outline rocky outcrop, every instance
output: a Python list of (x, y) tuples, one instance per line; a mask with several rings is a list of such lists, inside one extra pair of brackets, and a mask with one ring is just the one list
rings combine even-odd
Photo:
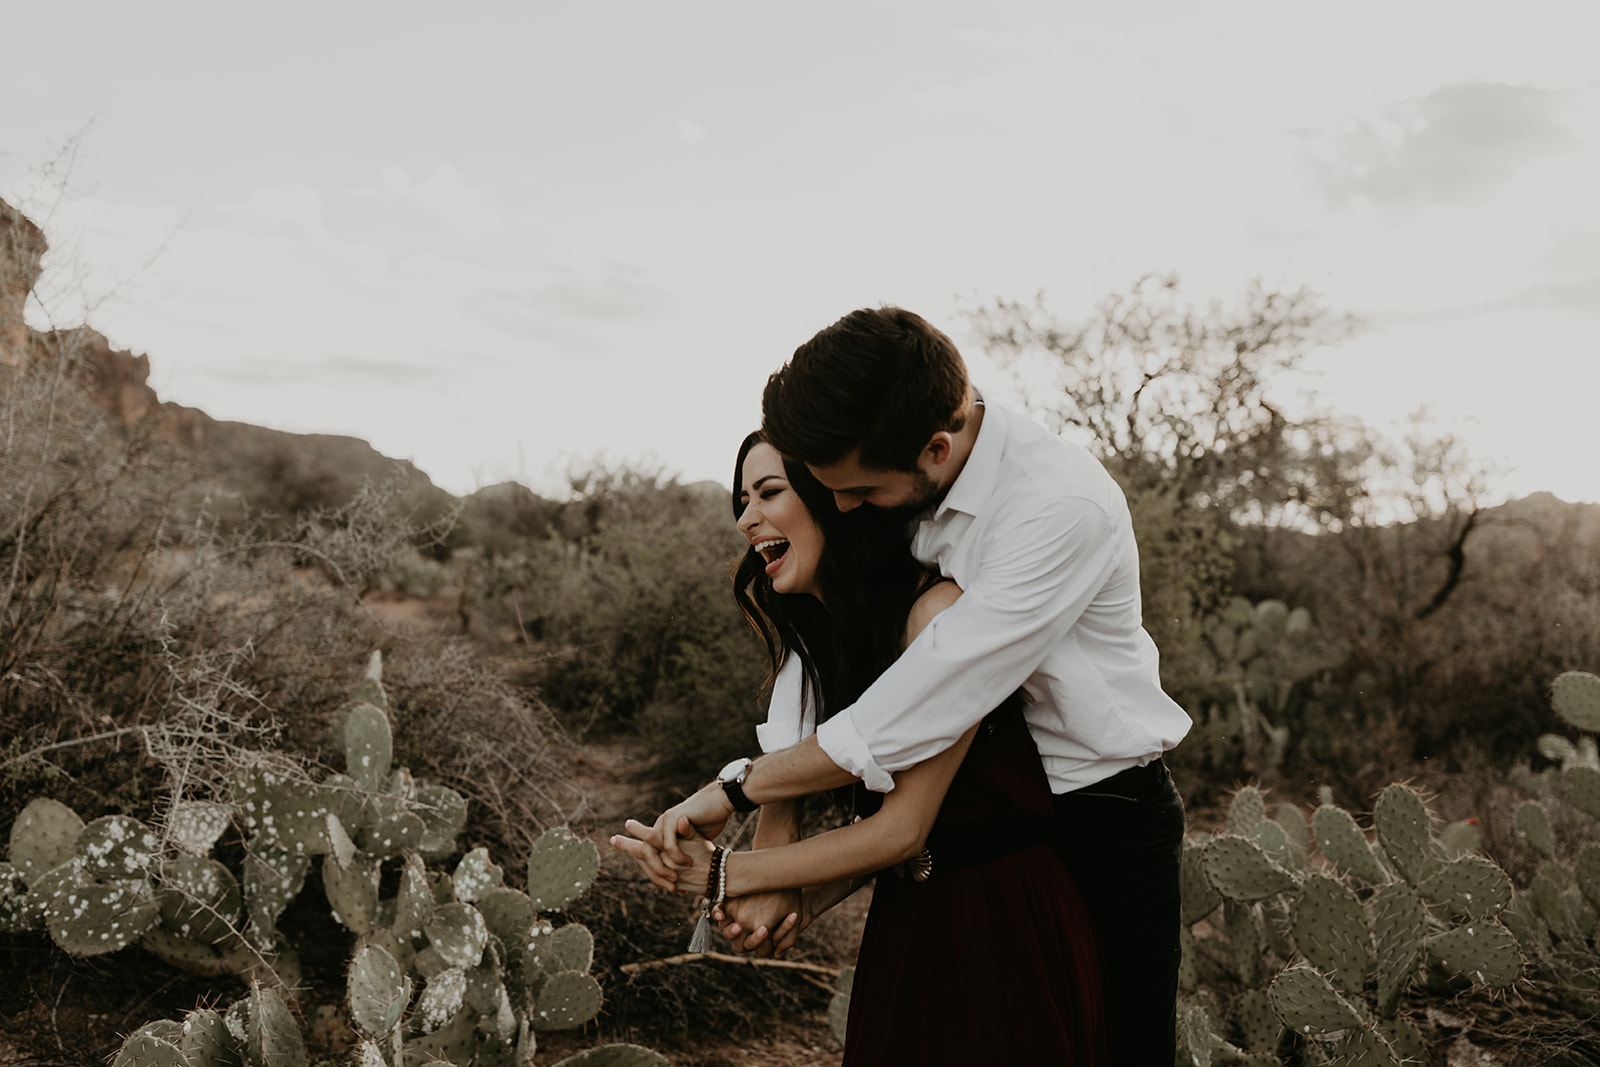
[(24, 317), (26, 301), (40, 273), (42, 257), (48, 245), (41, 230), (12, 206), (0, 199), (0, 365), (16, 367), (27, 357), (29, 336)]
[(116, 423), (128, 428), (139, 426), (142, 432), (187, 445), (203, 444), (203, 412), (170, 403), (162, 403), (148, 381), (150, 369), (149, 356), (113, 348), (105, 336), (89, 326), (43, 333), (29, 332), (28, 362), (33, 368), (60, 363), (75, 378), (93, 403)]
[(348, 499), (364, 481), (395, 482), (430, 502), (434, 511), (445, 507), (445, 494), (411, 463), (384, 456), (359, 439), (335, 435), (295, 434), (242, 423), (219, 421), (196, 409), (161, 400), (149, 383), (150, 357), (114, 347), (102, 333), (88, 326), (45, 332), (29, 330), (22, 314), (38, 274), (47, 242), (38, 227), (11, 206), (0, 200), (0, 387), (11, 374), (59, 373), (77, 384), (113, 430), (177, 447), (195, 471), (218, 480), (251, 509), (293, 513), (312, 507), (331, 506)]

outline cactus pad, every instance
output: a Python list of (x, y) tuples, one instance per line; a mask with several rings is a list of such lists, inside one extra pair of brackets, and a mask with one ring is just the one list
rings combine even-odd
[(9, 862), (0, 862), (0, 933), (20, 931), (32, 926), (26, 905), (27, 888), (20, 872)]
[[(495, 1018), (499, 1010), (501, 997), (505, 996), (505, 987), (500, 978), (500, 968), (491, 953), (486, 953), (485, 959), (480, 965), (465, 972), (466, 983), (464, 1001), (481, 1019)], [(510, 1036), (515, 1034), (514, 1024)]]
[(467, 903), (474, 903), (490, 891), (503, 885), (503, 870), (490, 861), (487, 848), (478, 847), (466, 853), (451, 876), (456, 900)]
[(1431, 817), (1422, 799), (1408, 786), (1397, 783), (1386, 787), (1380, 795), (1374, 809), (1374, 824), (1379, 842), (1394, 869), (1411, 885), (1419, 885), (1429, 872), (1433, 855)]
[(428, 1062), (432, 1059), (441, 1059), (456, 1064), (467, 1064), (472, 1062), (478, 1047), (476, 1027), (477, 1019), (471, 1011), (462, 1010), (446, 1025), (434, 1032), (409, 1039), (406, 1044), (406, 1064)]
[(243, 1049), (227, 1028), (221, 1015), (211, 1009), (199, 1009), (189, 1013), (182, 1022), (179, 1044), (189, 1067), (243, 1067)]
[(530, 938), (529, 950), (537, 956), (542, 972), (549, 974), (564, 971), (587, 973), (593, 964), (594, 952), (594, 937), (583, 924), (570, 923), (556, 929), (547, 936)]
[(42, 875), (75, 857), (76, 840), (84, 828), (83, 820), (69, 807), (57, 801), (45, 798), (36, 798), (28, 803), (11, 828), (9, 842), (9, 861), (31, 888)]
[(1535, 913), (1548, 924), (1553, 931), (1566, 937), (1576, 937), (1576, 930), (1567, 925), (1568, 917), (1561, 905), (1562, 896), (1577, 884), (1572, 869), (1559, 861), (1551, 860), (1544, 863), (1536, 874), (1529, 891)]
[(416, 1008), (413, 1014), (413, 1023), (421, 1033), (431, 1033), (443, 1028), (462, 1008), (467, 987), (467, 979), (465, 971), (457, 967), (452, 967), (428, 979), (424, 989), (418, 998)]
[(1515, 822), (1516, 830), (1529, 842), (1527, 843), (1547, 859), (1553, 859), (1555, 855), (1554, 840), (1546, 810), (1539, 802), (1530, 800), (1521, 804), (1516, 811)]
[(1221, 835), (1211, 840), (1204, 848), (1202, 863), (1207, 880), (1226, 898), (1238, 901), (1258, 900), (1292, 888), (1296, 885), (1294, 876), (1277, 865), (1252, 841), (1232, 835)]
[(602, 995), (599, 985), (590, 975), (573, 972), (560, 972), (548, 976), (540, 990), (535, 1007), (528, 1017), (534, 1030), (547, 1031), (573, 1028), (589, 1021), (597, 1015), (602, 1005)]
[(1333, 1062), (1343, 1064), (1358, 1064), (1362, 1067), (1400, 1067), (1400, 1062), (1386, 1040), (1373, 1029), (1358, 1029), (1346, 1033), (1333, 1042), (1331, 1050)]
[(190, 801), (178, 801), (173, 803), (167, 817), (166, 828), (168, 837), (175, 846), (189, 855), (205, 857), (231, 823), (231, 810), (228, 806), (212, 802)]
[(348, 999), (352, 1019), (363, 1034), (370, 1038), (381, 1040), (387, 1037), (399, 1023), (411, 995), (411, 983), (393, 957), (382, 948), (368, 944), (359, 949), (352, 964), (348, 982)]
[(248, 996), (248, 1017), (245, 1044), (252, 1062), (267, 1067), (307, 1067), (306, 1051), (295, 1019), (277, 990), (255, 982)]
[(161, 890), (158, 895), (162, 928), (177, 936), (205, 944), (213, 944), (231, 932), (241, 913), (242, 895), (238, 882), (227, 868), (218, 862), (191, 855), (182, 855), (169, 864), (163, 874)]
[(137, 820), (124, 815), (113, 815), (96, 819), (86, 825), (77, 840), (76, 853), (83, 861), (84, 869), (90, 876), (103, 881), (145, 878), (157, 864), (158, 840), (154, 833)]
[(1424, 898), (1445, 905), (1454, 915), (1475, 919), (1489, 918), (1500, 913), (1510, 903), (1513, 893), (1511, 882), (1504, 872), (1490, 860), (1476, 855), (1465, 855), (1452, 861), (1433, 873), (1419, 888)]
[(1266, 817), (1266, 807), (1264, 798), (1260, 791), (1252, 786), (1243, 786), (1235, 793), (1230, 802), (1227, 818), (1227, 833), (1243, 837), (1253, 837), (1256, 828)]
[(430, 945), (451, 967), (464, 969), (477, 966), (488, 941), (488, 929), (481, 914), (467, 903), (446, 904), (436, 910), (433, 920), (424, 930)]
[(1600, 771), (1588, 766), (1576, 765), (1566, 769), (1567, 790), (1563, 797), (1567, 802), (1593, 818), (1600, 819)]
[(1205, 877), (1202, 867), (1203, 847), (1198, 844), (1186, 842), (1183, 847), (1181, 871), (1181, 922), (1186, 927), (1191, 926), (1212, 913), (1221, 904), (1221, 897)]
[(369, 827), (376, 820), (376, 806), (371, 797), (354, 779), (342, 774), (330, 774), (320, 785), (320, 795), (330, 815), (337, 817), (345, 831), (352, 836)]
[(68, 886), (50, 900), (46, 914), (46, 926), (53, 940), (68, 953), (80, 956), (97, 955), (119, 950), (134, 942), (155, 924), (159, 917), (159, 906), (149, 894), (147, 884), (123, 882), (115, 884), (90, 883)]
[(1427, 942), (1428, 951), (1440, 961), (1447, 970), (1482, 985), (1492, 988), (1505, 988), (1514, 983), (1521, 973), (1522, 961), (1516, 940), (1505, 927), (1490, 921), (1472, 921), (1431, 938)]
[(364, 789), (374, 792), (383, 790), (390, 775), (392, 756), (392, 736), (387, 716), (384, 710), (371, 704), (363, 702), (351, 705), (343, 716), (342, 739), (346, 760), (346, 772)]
[(1245, 991), (1235, 1006), (1234, 1018), (1239, 1030), (1243, 1048), (1266, 1051), (1275, 1048), (1283, 1029), (1282, 1024), (1271, 1008), (1270, 999), (1265, 989), (1256, 988)]
[(474, 904), (483, 916), (490, 932), (508, 949), (519, 947), (525, 943), (536, 917), (531, 900), (521, 891), (501, 886), (489, 891)]
[(1279, 973), (1272, 981), (1268, 991), (1273, 1008), (1285, 1025), (1299, 1034), (1319, 1034), (1360, 1027), (1362, 1020), (1355, 1007), (1338, 993), (1326, 977), (1307, 966), (1293, 966)]
[(325, 894), (335, 919), (359, 936), (369, 933), (375, 927), (379, 906), (379, 885), (380, 865), (375, 861), (358, 856), (349, 868), (342, 868), (331, 854), (323, 858), (322, 871)]
[(409, 940), (422, 936), (424, 927), (432, 920), (435, 909), (434, 899), (422, 863), (418, 857), (412, 855), (407, 857), (401, 871), (399, 888), (394, 899), (395, 911), (393, 925), (399, 937)]
[(1189, 1001), (1179, 1003), (1177, 1010), (1176, 1035), (1179, 1061), (1210, 1065), (1213, 1047), (1221, 1042), (1213, 1031), (1210, 1018), (1204, 1007), (1199, 1002)]
[(234, 796), (246, 830), (253, 835), (255, 847), (277, 847), (296, 854), (321, 854), (329, 849), (326, 826), (329, 803), (321, 788), (314, 783), (260, 766), (252, 766), (242, 771), (235, 782)]
[(426, 827), (420, 816), (399, 806), (401, 802), (388, 798), (379, 798), (379, 814), (368, 829), (359, 837), (362, 848), (378, 857), (392, 856), (404, 851), (418, 848), (426, 834)]
[(369, 677), (363, 679), (352, 692), (350, 697), (351, 703), (367, 703), (385, 711), (389, 710), (389, 702), (379, 679)]
[(1416, 1064), (1427, 1063), (1427, 1041), (1415, 1026), (1403, 1018), (1395, 1018), (1379, 1022), (1377, 1029), (1380, 1035), (1388, 1042), (1396, 1057), (1401, 1063)]
[(121, 1047), (112, 1063), (112, 1067), (190, 1067), (189, 1061), (178, 1044), (152, 1033), (149, 1027), (143, 1027), (131, 1034)]
[(1591, 842), (1582, 848), (1575, 859), (1574, 872), (1576, 883), (1583, 896), (1592, 907), (1600, 908), (1600, 843)]
[(1339, 872), (1368, 885), (1382, 884), (1389, 880), (1362, 832), (1348, 812), (1331, 804), (1323, 804), (1313, 811), (1313, 833), (1320, 850)]
[(1275, 864), (1287, 870), (1303, 872), (1306, 858), (1304, 853), (1296, 849), (1291, 843), (1284, 829), (1274, 821), (1264, 819), (1257, 824), (1251, 837)]
[(1278, 805), (1273, 817), (1274, 821), (1283, 828), (1289, 841), (1299, 849), (1302, 854), (1309, 855), (1311, 848), (1311, 836), (1305, 815), (1295, 804), (1283, 803)]
[(1467, 854), (1477, 852), (1482, 845), (1482, 835), (1476, 818), (1468, 818), (1448, 825), (1440, 832), (1439, 843), (1446, 859), (1451, 860)]
[(1559, 675), (1552, 685), (1552, 705), (1557, 713), (1571, 725), (1591, 733), (1600, 733), (1600, 676), (1580, 671), (1571, 671)]
[(455, 839), (465, 826), (468, 812), (466, 800), (456, 791), (445, 786), (434, 784), (427, 784), (417, 788), (416, 813), (422, 820), (425, 831), (417, 847), (425, 853), (447, 853), (453, 850)]
[(1293, 906), (1292, 930), (1295, 941), (1307, 960), (1344, 992), (1360, 994), (1371, 957), (1370, 940), (1362, 905), (1353, 892), (1342, 883), (1325, 875), (1313, 874), (1302, 885), (1302, 893)]
[(1402, 994), (1416, 972), (1421, 959), (1427, 928), (1426, 909), (1419, 894), (1404, 882), (1395, 882), (1380, 888), (1373, 898), (1374, 933), (1376, 941), (1378, 1014), (1392, 1018)]
[(545, 832), (531, 847), (528, 862), (527, 893), (538, 912), (559, 911), (588, 888), (598, 870), (599, 854), (593, 842), (575, 835), (565, 827), (556, 827)]
[(279, 847), (264, 847), (248, 851), (244, 863), (244, 891), (247, 910), (259, 941), (266, 938), (274, 928), (276, 920), (302, 888), (310, 866), (310, 855), (291, 853)]
[(1228, 944), (1238, 978), (1246, 986), (1257, 985), (1261, 980), (1261, 960), (1264, 943), (1263, 923), (1255, 908), (1249, 904), (1229, 899), (1224, 902), (1223, 915)]

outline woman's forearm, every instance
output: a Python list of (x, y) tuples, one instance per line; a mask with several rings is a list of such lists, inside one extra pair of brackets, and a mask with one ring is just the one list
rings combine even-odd
[(874, 873), (917, 854), (936, 818), (945, 792), (977, 730), (968, 730), (952, 748), (897, 776), (897, 788), (885, 796), (879, 811), (850, 825), (786, 845), (726, 855), (727, 896), (822, 884)]
[(859, 822), (784, 846), (731, 853), (724, 858), (727, 874), (727, 895), (731, 897), (801, 886), (819, 886), (875, 873), (914, 854), (922, 843), (913, 826), (902, 820), (886, 819), (881, 812)]

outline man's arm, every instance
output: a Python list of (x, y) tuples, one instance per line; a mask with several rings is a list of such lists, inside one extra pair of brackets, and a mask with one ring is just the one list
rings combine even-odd
[[(928, 627), (855, 704), (822, 723), (815, 735), (820, 749), (836, 767), (881, 792), (893, 789), (892, 773), (924, 761), (946, 748), (1035, 672), (1053, 648), (1062, 642), (1120, 562), (1120, 544), (1110, 517), (1092, 501), (1072, 497), (1039, 501), (998, 517), (984, 537), (982, 556), (963, 596)], [(777, 780), (753, 771), (743, 788), (754, 798), (764, 798)], [(776, 789), (789, 788), (786, 779)]]

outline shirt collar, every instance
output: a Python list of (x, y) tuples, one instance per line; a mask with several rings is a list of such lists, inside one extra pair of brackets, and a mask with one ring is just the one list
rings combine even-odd
[(1001, 409), (987, 407), (981, 395), (975, 390), (977, 404), (985, 407), (984, 417), (972, 449), (961, 471), (932, 517), (936, 521), (950, 509), (976, 517), (993, 494), (998, 481), (998, 473), (1008, 434)]

